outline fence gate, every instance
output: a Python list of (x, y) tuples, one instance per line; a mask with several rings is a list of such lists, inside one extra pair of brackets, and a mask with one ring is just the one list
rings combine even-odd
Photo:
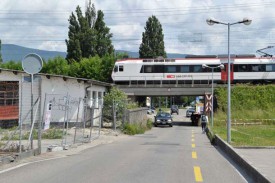
[(86, 98), (79, 98), (73, 97), (69, 95), (51, 94), (46, 94), (45, 97), (44, 103), (43, 118), (42, 147), (46, 147), (52, 145), (60, 145), (64, 147), (72, 145), (72, 144), (89, 142), (96, 138), (100, 135), (101, 119), (101, 109), (97, 109), (90, 105), (88, 105), (92, 102), (88, 102)]

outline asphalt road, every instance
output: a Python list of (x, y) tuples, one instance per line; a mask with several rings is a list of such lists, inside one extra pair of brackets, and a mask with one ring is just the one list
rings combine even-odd
[[(63, 183), (121, 183), (187, 183), (197, 182), (224, 183), (240, 183), (246, 181), (238, 172), (209, 142), (205, 134), (202, 134), (201, 128), (190, 126), (190, 120), (183, 117), (185, 113), (181, 110), (179, 115), (173, 115), (175, 123), (173, 127), (163, 126), (165, 127), (153, 127), (153, 129), (142, 135), (138, 135), (127, 137), (110, 144), (100, 145), (93, 148), (87, 149), (79, 153), (67, 157), (27, 164), (12, 170), (0, 174), (0, 182), (3, 183)], [(179, 121), (184, 120), (185, 122)]]

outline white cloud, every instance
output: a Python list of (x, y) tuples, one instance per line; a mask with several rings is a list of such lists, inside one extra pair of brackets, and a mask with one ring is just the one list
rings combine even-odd
[[(244, 17), (250, 17), (253, 21), (250, 26), (238, 25), (231, 26), (231, 48), (232, 52), (241, 53), (255, 53), (255, 50), (271, 45), (275, 45), (274, 36), (275, 31), (273, 28), (275, 21), (275, 14), (274, 10), (275, 6), (271, 0), (257, 0), (253, 1), (243, 0), (228, 1), (218, 0), (184, 0), (180, 1), (176, 0), (130, 0), (94, 0), (96, 9), (102, 9), (105, 15), (105, 22), (110, 28), (113, 35), (113, 43), (116, 50), (120, 49), (138, 52), (139, 45), (141, 42), (142, 33), (147, 20), (151, 15), (155, 15), (159, 20), (162, 25), (165, 39), (165, 44), (166, 52), (198, 54), (219, 54), (226, 53), (227, 49), (227, 27), (222, 25), (208, 26), (205, 21), (208, 17), (214, 17), (222, 21), (229, 22), (239, 21)], [(68, 28), (68, 19), (70, 15), (75, 9), (78, 3), (84, 12), (85, 1), (65, 0), (49, 0), (45, 1), (37, 0), (2, 0), (0, 6), (0, 38), (3, 44), (10, 43), (28, 47), (50, 50), (62, 51), (66, 51), (65, 39), (67, 38)]]

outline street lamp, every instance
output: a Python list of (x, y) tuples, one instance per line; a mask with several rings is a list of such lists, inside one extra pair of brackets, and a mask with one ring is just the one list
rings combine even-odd
[(204, 65), (203, 63), (202, 68), (210, 68), (212, 71), (212, 84), (211, 89), (212, 87), (211, 93), (212, 97), (211, 95), (211, 127), (213, 127), (213, 111), (214, 107), (213, 109), (214, 101), (213, 103), (214, 94), (213, 81), (214, 83), (213, 75), (214, 69), (217, 68), (224, 69), (224, 65), (222, 64), (218, 65), (220, 66), (212, 67), (205, 64)]
[(227, 142), (230, 143), (231, 141), (231, 90), (230, 86), (231, 82), (230, 73), (231, 68), (230, 59), (230, 27), (231, 25), (240, 24), (250, 25), (252, 21), (251, 19), (245, 18), (241, 21), (240, 21), (232, 23), (227, 23), (221, 22), (217, 20), (213, 19), (207, 19), (206, 21), (208, 25), (220, 24), (227, 25), (228, 29), (228, 64), (227, 68), (228, 84), (227, 92), (228, 92), (227, 98), (228, 102), (227, 113)]

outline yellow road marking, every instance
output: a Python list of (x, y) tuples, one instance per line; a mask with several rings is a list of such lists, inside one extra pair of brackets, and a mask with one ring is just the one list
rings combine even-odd
[(196, 140), (192, 138), (191, 141), (194, 142)]
[(192, 157), (193, 159), (197, 159), (197, 153), (193, 151), (192, 153)]
[(194, 138), (194, 135), (192, 133), (192, 138)]
[(195, 144), (192, 144), (192, 148), (195, 148)]
[(203, 180), (200, 168), (199, 166), (194, 166), (194, 173), (196, 182), (203, 182)]

